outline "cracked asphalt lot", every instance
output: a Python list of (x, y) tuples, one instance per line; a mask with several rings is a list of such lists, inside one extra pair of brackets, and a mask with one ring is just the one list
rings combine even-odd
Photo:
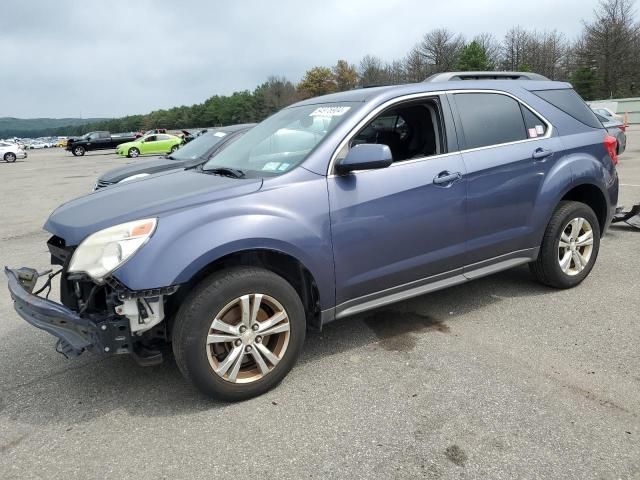
[[(29, 326), (16, 315), (4, 285), (0, 290), (0, 479), (49, 478), (291, 478), (505, 478), (640, 478), (640, 232), (617, 226), (604, 238), (596, 267), (584, 284), (570, 291), (554, 291), (531, 281), (526, 266), (331, 324), (321, 333), (309, 333), (301, 361), (278, 388), (254, 400), (227, 405), (204, 398), (184, 381), (171, 359), (159, 367), (142, 368), (126, 357), (101, 359), (89, 354), (68, 361), (54, 351), (54, 338)], [(0, 265), (47, 267), (46, 233), (40, 229), (52, 208), (91, 189), (96, 175), (128, 161), (111, 154), (92, 153), (78, 159), (61, 150), (30, 151), (28, 160), (0, 166)], [(640, 202), (640, 126), (629, 132), (628, 151), (620, 158), (621, 205)]]

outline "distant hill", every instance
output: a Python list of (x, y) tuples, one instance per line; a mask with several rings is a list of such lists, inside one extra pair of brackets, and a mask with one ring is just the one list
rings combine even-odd
[(75, 127), (102, 121), (109, 120), (104, 118), (41, 118), (25, 119), (9, 117), (0, 117), (0, 138), (19, 137), (37, 137), (41, 136), (54, 135), (58, 129), (66, 127)]

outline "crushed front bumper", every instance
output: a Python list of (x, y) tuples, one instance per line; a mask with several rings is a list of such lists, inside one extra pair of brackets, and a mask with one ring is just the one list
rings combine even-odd
[(32, 293), (39, 276), (35, 270), (29, 268), (11, 269), (5, 266), (5, 273), (8, 279), (8, 286), (16, 311), (22, 318), (35, 327), (43, 330), (58, 338), (56, 350), (69, 358), (78, 356), (85, 350), (103, 354), (122, 353), (130, 353), (131, 339), (131, 334), (128, 320), (115, 315), (96, 318), (88, 318), (62, 305)]

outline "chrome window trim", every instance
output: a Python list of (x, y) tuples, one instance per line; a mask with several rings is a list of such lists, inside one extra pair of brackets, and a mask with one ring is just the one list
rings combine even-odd
[(504, 95), (514, 99), (520, 104), (527, 108), (538, 117), (546, 124), (547, 128), (545, 135), (539, 137), (526, 139), (480, 147), (458, 150), (438, 155), (434, 155), (405, 160), (393, 163), (390, 168), (407, 164), (454, 155), (484, 150), (501, 146), (506, 146), (551, 138), (553, 131), (553, 125), (540, 113), (524, 101), (512, 94), (503, 90), (481, 89), (459, 89), (455, 90), (443, 90), (411, 94), (405, 95), (388, 100), (374, 109), (356, 124), (340, 143), (333, 153), (327, 169), (327, 177), (331, 178), (338, 176), (343, 176), (333, 172), (337, 155), (364, 126), (383, 111), (395, 104), (417, 99), (433, 97), (441, 95), (471, 93), (488, 93)]

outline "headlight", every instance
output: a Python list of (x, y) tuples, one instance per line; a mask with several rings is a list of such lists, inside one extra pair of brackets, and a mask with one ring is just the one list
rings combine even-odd
[(96, 232), (85, 239), (75, 251), (71, 260), (68, 272), (84, 272), (99, 283), (110, 273), (120, 266), (146, 243), (156, 229), (157, 219), (151, 218), (125, 223)]
[(122, 183), (145, 177), (151, 175), (148, 173), (139, 173), (141, 174), (136, 174), (125, 178), (119, 181), (118, 183)]

